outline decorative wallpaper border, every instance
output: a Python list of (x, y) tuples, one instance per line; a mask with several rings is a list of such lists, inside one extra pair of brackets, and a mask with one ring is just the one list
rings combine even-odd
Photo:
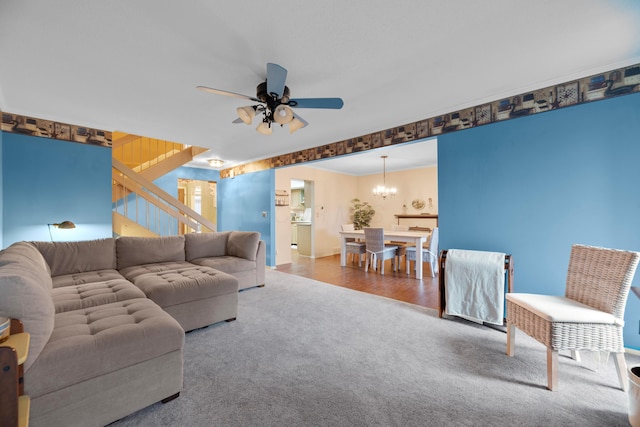
[(0, 126), (0, 130), (8, 132), (68, 141), (73, 142), (109, 147), (112, 145), (112, 133), (108, 131), (73, 125), (4, 112), (2, 112), (2, 120)]
[[(353, 138), (240, 165), (220, 171), (220, 178), (228, 178), (242, 174), (329, 158), (417, 140), (447, 133), (545, 112), (557, 109), (633, 93), (640, 92), (640, 64), (593, 75), (568, 82), (536, 90), (438, 116)], [(112, 132), (3, 112), (0, 130), (10, 132), (108, 147), (112, 147)]]
[(221, 179), (272, 168), (303, 163), (412, 141), (511, 119), (522, 117), (580, 104), (633, 93), (640, 92), (640, 64), (630, 66), (589, 76), (565, 83), (540, 89), (415, 122), (389, 129), (325, 145), (281, 155), (241, 165), (220, 171)]

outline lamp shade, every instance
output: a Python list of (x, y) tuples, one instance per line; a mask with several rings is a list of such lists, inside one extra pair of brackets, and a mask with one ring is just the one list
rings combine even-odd
[(279, 105), (275, 110), (273, 115), (274, 121), (280, 124), (286, 124), (292, 121), (294, 117), (293, 112), (288, 106), (283, 105)]
[(54, 226), (61, 229), (71, 229), (76, 228), (75, 224), (73, 222), (69, 221), (62, 221), (61, 223), (57, 223), (51, 224)]
[(246, 124), (250, 125), (254, 119), (256, 110), (253, 106), (247, 106), (243, 107), (238, 107), (237, 109), (237, 113), (240, 119)]
[(289, 130), (291, 134), (300, 129), (306, 126), (308, 123), (297, 117), (294, 117), (289, 123)]
[(263, 121), (263, 122), (260, 123), (256, 129), (258, 132), (264, 135), (270, 135), (272, 132), (272, 130), (269, 123)]

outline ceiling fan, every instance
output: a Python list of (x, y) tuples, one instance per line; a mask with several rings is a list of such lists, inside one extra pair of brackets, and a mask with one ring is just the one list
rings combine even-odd
[(239, 118), (232, 122), (237, 123), (245, 123), (250, 125), (257, 113), (262, 113), (262, 120), (256, 129), (260, 134), (272, 134), (272, 123), (276, 123), (281, 125), (288, 124), (291, 133), (309, 124), (297, 114), (293, 112), (292, 108), (308, 108), (341, 109), (344, 101), (340, 98), (290, 98), (290, 90), (285, 84), (288, 70), (277, 64), (267, 62), (267, 80), (258, 85), (255, 97), (203, 86), (197, 86), (197, 89), (207, 92), (250, 100), (259, 104), (236, 108)]

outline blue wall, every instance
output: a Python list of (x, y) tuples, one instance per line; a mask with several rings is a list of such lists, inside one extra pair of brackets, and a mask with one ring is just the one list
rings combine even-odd
[(275, 170), (271, 169), (263, 171), (239, 175), (233, 178), (222, 179), (218, 185), (218, 204), (224, 208), (218, 210), (218, 226), (220, 231), (229, 230), (256, 231), (261, 232), (261, 239), (265, 240), (267, 253), (266, 262), (269, 266), (275, 265), (275, 245), (273, 241), (275, 237)]
[[(567, 108), (444, 135), (438, 138), (438, 160), (440, 249), (461, 248), (513, 253), (515, 269), (515, 291), (544, 293), (560, 295), (564, 293), (566, 273), (571, 245), (576, 243), (640, 251), (640, 114), (640, 93)], [(639, 321), (640, 317), (640, 300), (631, 292), (626, 312), (625, 346), (640, 349)], [(633, 285), (640, 286), (639, 271)]]
[[(112, 236), (111, 211), (111, 152), (108, 148), (29, 136), (9, 133), (2, 133), (2, 202), (3, 206), (2, 239), (3, 248), (20, 240), (51, 240), (62, 241), (100, 238)], [(78, 228), (68, 230), (51, 228), (51, 238), (47, 224), (60, 222), (64, 220), (72, 220)]]

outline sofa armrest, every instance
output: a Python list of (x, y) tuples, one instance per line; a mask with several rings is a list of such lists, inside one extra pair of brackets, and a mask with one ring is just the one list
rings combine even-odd
[(264, 240), (260, 240), (258, 246), (256, 258), (256, 285), (261, 286), (265, 284), (266, 256), (266, 244)]

